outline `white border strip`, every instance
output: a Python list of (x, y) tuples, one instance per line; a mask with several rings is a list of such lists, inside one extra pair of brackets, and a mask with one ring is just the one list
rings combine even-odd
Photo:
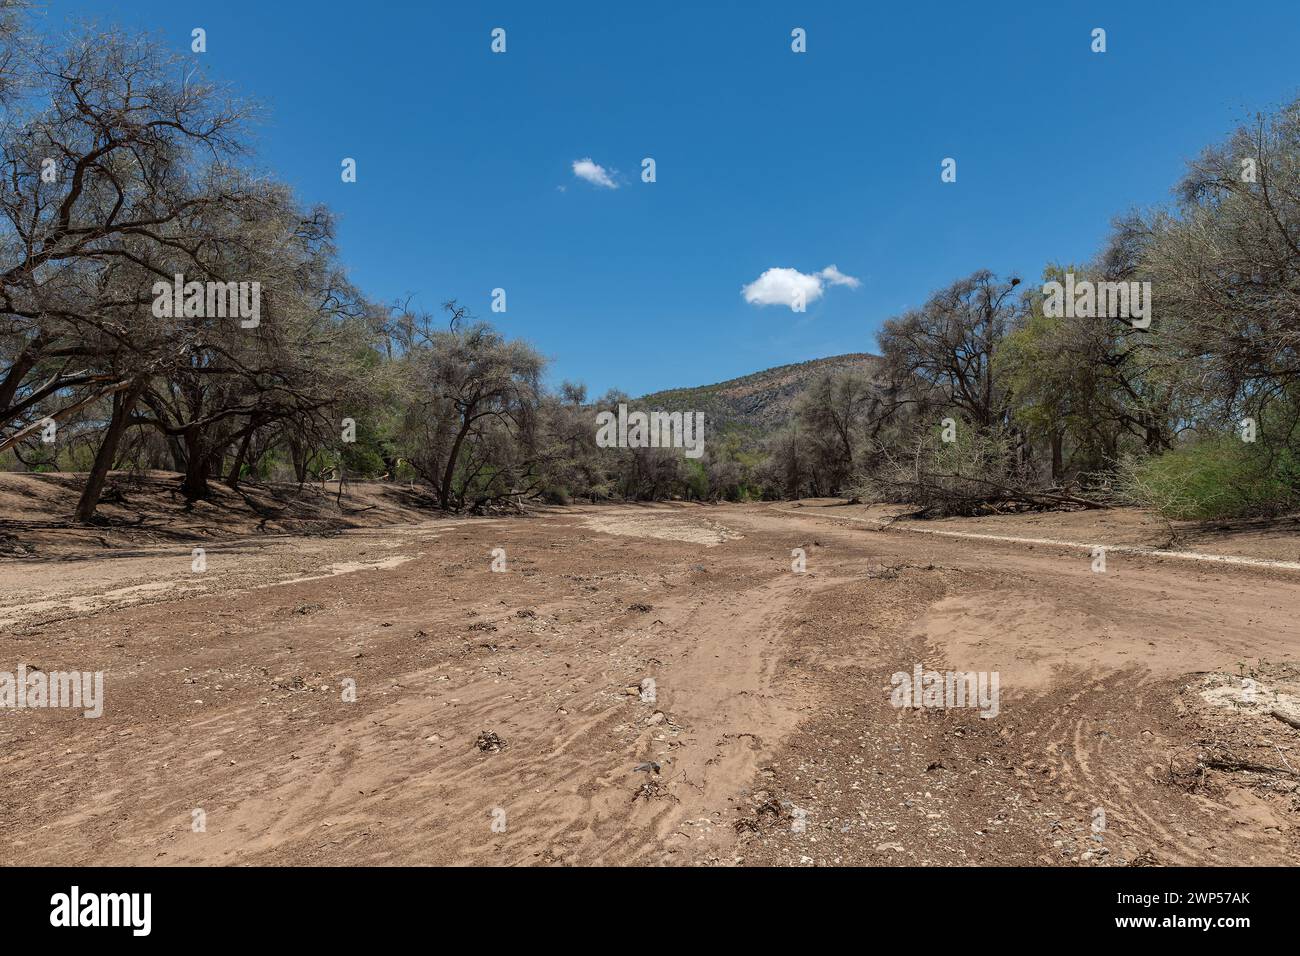
[(1018, 537), (922, 528), (907, 524), (891, 523), (877, 519), (820, 513), (813, 509), (787, 509), (777, 508), (772, 510), (798, 515), (810, 515), (874, 525), (884, 530), (896, 530), (950, 537), (1023, 544), (1031, 544), (1090, 551), (1100, 548), (1109, 553), (1123, 553), (1295, 571), (1300, 571), (1300, 562), (1210, 554), (1197, 552), (1165, 550), (1143, 546), (1096, 544), (1049, 539)]

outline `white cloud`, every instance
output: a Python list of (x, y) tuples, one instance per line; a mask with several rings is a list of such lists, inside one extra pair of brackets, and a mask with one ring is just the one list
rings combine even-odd
[(821, 297), (823, 290), (822, 281), (816, 275), (807, 275), (790, 268), (771, 268), (762, 273), (758, 279), (743, 288), (742, 292), (747, 303), (758, 305), (782, 305), (793, 307), (802, 292), (802, 302), (810, 303)]
[(817, 274), (828, 283), (832, 285), (843, 285), (852, 288), (856, 288), (860, 286), (860, 280), (854, 277), (846, 275), (840, 272), (833, 263)]
[(602, 166), (594, 162), (591, 158), (587, 157), (573, 162), (572, 167), (574, 175), (595, 185), (611, 189), (618, 188), (618, 184), (612, 179), (608, 171)]
[(856, 289), (861, 283), (857, 278), (843, 274), (833, 264), (817, 273), (808, 275), (791, 268), (771, 268), (765, 271), (755, 281), (743, 287), (742, 293), (747, 303), (754, 305), (782, 305), (792, 308), (801, 300), (805, 305), (810, 304), (823, 296), (826, 285), (841, 285)]

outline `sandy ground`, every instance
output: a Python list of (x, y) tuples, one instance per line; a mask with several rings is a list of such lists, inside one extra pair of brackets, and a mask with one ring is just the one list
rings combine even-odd
[[(1300, 733), (1285, 718), (1300, 719), (1297, 571), (1114, 552), (1100, 574), (1087, 550), (883, 529), (867, 509), (804, 505), (575, 507), (524, 518), (424, 520), (316, 534), (231, 535), (214, 541), (183, 529), (127, 547), (45, 542), (0, 560), (0, 669), (104, 671), (106, 704), (98, 720), (68, 709), (0, 709), (0, 860), (22, 864), (347, 864), (1000, 865), (1294, 864), (1300, 846)], [(925, 524), (996, 535), (1160, 546), (1164, 526), (1114, 512), (1104, 517), (1044, 516)], [(893, 707), (890, 675), (915, 669), (999, 673), (998, 715), (983, 719), (978, 708)], [(1296, 537), (1285, 529), (1223, 529), (1193, 546), (1286, 561), (1300, 554)], [(192, 547), (205, 547), (207, 570), (193, 571)], [(793, 571), (792, 548), (805, 553), (806, 571)]]
[(197, 546), (241, 536), (309, 535), (424, 521), (435, 500), (427, 493), (397, 482), (347, 482), (341, 499), (336, 481), (308, 483), (300, 492), (295, 484), (269, 486), (246, 484), (233, 491), (219, 481), (212, 481), (210, 498), (188, 503), (181, 494), (179, 474), (155, 471), (140, 474), (112, 473), (92, 526), (71, 522), (85, 476), (77, 473), (47, 474), (0, 473), (0, 556), (74, 562), (99, 553), (117, 556), (151, 544), (179, 544)]

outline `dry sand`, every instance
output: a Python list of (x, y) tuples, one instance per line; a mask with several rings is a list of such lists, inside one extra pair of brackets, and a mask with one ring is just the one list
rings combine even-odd
[[(30, 534), (16, 515), (5, 530), (24, 547), (0, 565), (0, 669), (105, 671), (104, 717), (89, 720), (70, 710), (0, 710), (6, 785), (0, 793), (0, 841), (6, 862), (90, 864), (762, 864), (1093, 865), (1294, 863), (1298, 848), (1300, 733), (1271, 712), (1300, 696), (1296, 620), (1298, 571), (1180, 560), (1149, 553), (1111, 554), (1103, 575), (1083, 550), (904, 532), (852, 520), (870, 509), (784, 505), (570, 507), (528, 517), (434, 520), (413, 511), (403, 522), (320, 534), (254, 534), (236, 522), (222, 538), (181, 526), (128, 544), (123, 528), (104, 547), (71, 528)], [(1114, 511), (1085, 520), (1071, 514), (928, 524), (997, 535), (1157, 545), (1161, 525)], [(977, 709), (894, 708), (890, 675), (925, 669), (1000, 672), (1000, 713), (982, 720)], [(1291, 532), (1253, 528), (1194, 543), (1284, 560), (1299, 553)], [(195, 543), (207, 550), (207, 571), (191, 571)], [(792, 571), (792, 548), (806, 553), (806, 573)], [(504, 549), (506, 572), (491, 571), (496, 549)]]

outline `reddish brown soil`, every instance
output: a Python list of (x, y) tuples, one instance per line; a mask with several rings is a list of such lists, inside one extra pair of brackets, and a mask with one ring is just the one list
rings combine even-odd
[[(49, 864), (764, 864), (1089, 865), (1294, 863), (1299, 845), (1300, 733), (1258, 703), (1236, 702), (1242, 677), (1284, 713), (1298, 694), (1297, 572), (1114, 553), (1104, 574), (1079, 550), (917, 534), (842, 520), (841, 508), (752, 505), (570, 508), (528, 517), (418, 520), (320, 535), (206, 535), (182, 525), (151, 541), (27, 538), (18, 515), (7, 529), (28, 548), (0, 562), (0, 669), (105, 671), (106, 703), (98, 720), (67, 710), (0, 710), (0, 844), (5, 862)], [(986, 720), (973, 709), (897, 709), (889, 703), (890, 674), (925, 668), (1000, 672), (1000, 713)], [(791, 548), (805, 549), (807, 573), (792, 572)], [(192, 572), (192, 547), (205, 547), (207, 571)], [(495, 548), (504, 549), (506, 572), (491, 571)], [(1069, 537), (1058, 523), (1040, 536)]]

